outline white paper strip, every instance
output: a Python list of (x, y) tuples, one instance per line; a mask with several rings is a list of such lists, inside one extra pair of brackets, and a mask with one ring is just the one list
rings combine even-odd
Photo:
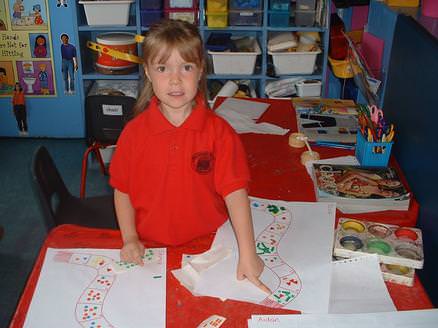
[(332, 272), (332, 280), (329, 313), (356, 313), (379, 312), (385, 312), (396, 311), (396, 309), (386, 287), (379, 264), (378, 256), (374, 254), (367, 256), (363, 256), (334, 262)]

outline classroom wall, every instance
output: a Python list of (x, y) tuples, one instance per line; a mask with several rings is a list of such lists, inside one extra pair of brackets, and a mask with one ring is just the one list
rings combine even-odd
[[(24, 59), (33, 62), (41, 60), (53, 62), (54, 94), (46, 96), (37, 93), (26, 95), (26, 102), (29, 131), (29, 137), (67, 137), (72, 138), (84, 136), (84, 117), (83, 108), (81, 104), (82, 98), (79, 75), (77, 71), (75, 79), (76, 93), (72, 95), (64, 95), (64, 83), (61, 71), (61, 53), (60, 49), (61, 43), (60, 36), (63, 32), (69, 35), (71, 44), (75, 45), (79, 44), (76, 38), (77, 33), (75, 4), (73, 1), (62, 1), (68, 5), (56, 6), (61, 1), (49, 0), (27, 0), (23, 2), (24, 8), (23, 16), (31, 16), (33, 12), (33, 6), (38, 4), (42, 7), (44, 22), (48, 22), (47, 27), (33, 24), (26, 26), (21, 26), (17, 24), (12, 24), (12, 13), (11, 9), (16, 0), (0, 0), (0, 17), (6, 24), (8, 30), (0, 30), (0, 45), (4, 44), (0, 51), (6, 47), (5, 43), (1, 41), (5, 36), (12, 36), (16, 33), (27, 38), (31, 56)], [(0, 136), (14, 137), (18, 136), (18, 130), (15, 118), (12, 112), (11, 95), (0, 94)], [(48, 57), (43, 59), (31, 57), (33, 44), (31, 35), (36, 33), (44, 33), (50, 36), (51, 44), (48, 48)], [(0, 53), (0, 66), (6, 61), (12, 62), (15, 69), (14, 81), (20, 77), (16, 63), (20, 58), (5, 59)]]
[(424, 269), (418, 271), (420, 278), (435, 306), (438, 306), (438, 281), (437, 277), (438, 267), (438, 171), (437, 167), (438, 157), (437, 127), (438, 115), (438, 95), (437, 91), (438, 79), (438, 40), (416, 22), (413, 18), (403, 15), (399, 15), (396, 22), (388, 72), (384, 106), (385, 118), (395, 124), (397, 134), (393, 148), (393, 152), (401, 166), (411, 188), (420, 205), (418, 227), (422, 229), (424, 242), (425, 261)]

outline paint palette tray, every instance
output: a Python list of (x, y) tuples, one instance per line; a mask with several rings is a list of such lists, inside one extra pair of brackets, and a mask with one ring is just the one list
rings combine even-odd
[(381, 263), (388, 265), (396, 265), (411, 268), (422, 269), (424, 262), (424, 258), (422, 236), (421, 230), (415, 228), (384, 224), (373, 222), (356, 220), (345, 218), (340, 218), (336, 232), (334, 251), (334, 256), (348, 258), (363, 255), (369, 253), (378, 254)]

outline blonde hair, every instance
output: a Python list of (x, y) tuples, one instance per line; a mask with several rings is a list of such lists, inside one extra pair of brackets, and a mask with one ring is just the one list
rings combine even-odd
[[(145, 37), (143, 44), (143, 53), (144, 65), (150, 64), (158, 59), (158, 63), (165, 63), (171, 55), (172, 50), (177, 49), (181, 57), (188, 62), (194, 63), (203, 71), (199, 83), (199, 90), (203, 96), (206, 103), (207, 86), (206, 81), (206, 70), (203, 43), (197, 27), (190, 23), (179, 20), (164, 19), (159, 22), (151, 26)], [(144, 80), (144, 86), (139, 95), (136, 103), (134, 107), (134, 116), (136, 116), (145, 110), (150, 100), (154, 95), (151, 82), (146, 78)]]

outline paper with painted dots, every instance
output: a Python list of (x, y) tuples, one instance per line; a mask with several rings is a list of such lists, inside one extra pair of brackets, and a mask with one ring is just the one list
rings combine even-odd
[(273, 292), (268, 295), (246, 280), (240, 282), (236, 278), (236, 274), (238, 259), (238, 251), (237, 242), (231, 225), (228, 221), (217, 232), (211, 248), (221, 245), (232, 248), (233, 251), (229, 257), (202, 272), (194, 289), (194, 294), (212, 296), (256, 303), (275, 308), (284, 308), (302, 311), (308, 313), (327, 313), (329, 302), (329, 293), (331, 277), (331, 264), (336, 204), (326, 203), (303, 203), (278, 201), (256, 198), (251, 198), (251, 210), (254, 224), (256, 252), (266, 266), (260, 278)]
[(48, 248), (35, 292), (30, 305), (25, 322), (24, 327), (65, 328), (81, 327), (94, 328), (133, 328), (142, 327), (146, 324), (151, 327), (165, 327), (166, 279), (166, 248), (146, 249), (143, 258), (145, 265), (141, 266), (126, 262), (120, 261), (119, 250), (91, 249), (56, 249)]

